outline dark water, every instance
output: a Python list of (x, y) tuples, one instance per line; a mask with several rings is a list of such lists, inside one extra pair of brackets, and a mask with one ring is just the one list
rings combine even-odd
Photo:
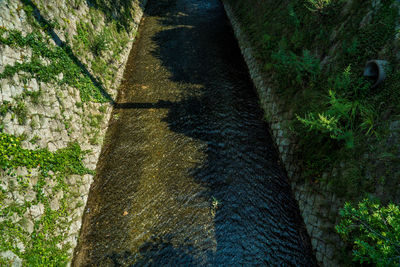
[(223, 266), (266, 265), (293, 266), (314, 266), (314, 258), (294, 200), (262, 116), (254, 90), (222, 6), (218, 0), (150, 0), (138, 39), (131, 52), (118, 102), (98, 167), (96, 179), (91, 189), (79, 244), (76, 250), (74, 265), (83, 266), (177, 265), (182, 266), (211, 265)]

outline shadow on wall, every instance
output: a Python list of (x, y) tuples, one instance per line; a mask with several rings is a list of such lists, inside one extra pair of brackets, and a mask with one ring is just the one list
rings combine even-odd
[[(315, 266), (315, 259), (312, 254), (311, 245), (283, 169), (280, 164), (266, 124), (262, 119), (263, 113), (258, 105), (258, 101), (238, 46), (221, 4), (216, 0), (151, 0), (145, 12), (146, 16), (153, 17), (165, 28), (151, 37), (144, 32), (141, 38), (150, 38), (153, 48), (150, 55), (161, 62), (162, 67), (169, 71), (169, 80), (175, 83), (182, 95), (177, 102), (166, 100), (175, 88), (164, 87), (163, 82), (142, 97), (150, 101), (141, 103), (129, 102), (115, 104), (115, 108), (127, 109), (119, 120), (112, 135), (113, 140), (102, 155), (98, 178), (94, 196), (89, 198), (89, 204), (99, 208), (99, 212), (90, 216), (84, 224), (89, 226), (85, 237), (90, 245), (84, 244), (84, 253), (90, 254), (87, 259), (116, 266), (143, 265), (155, 266), (166, 265), (268, 265), (280, 263), (290, 266)], [(140, 125), (140, 116), (147, 116), (138, 109), (167, 109), (167, 114), (162, 119), (171, 131), (198, 141), (205, 159), (200, 163), (191, 164), (191, 169), (181, 170), (202, 187), (186, 201), (177, 197), (177, 207), (167, 207), (171, 212), (157, 214), (157, 220), (145, 230), (150, 233), (161, 233), (139, 247), (139, 253), (134, 255), (124, 247), (121, 252), (116, 252), (129, 239), (131, 223), (128, 216), (119, 219), (124, 209), (128, 210), (130, 205), (127, 199), (138, 191), (142, 169), (147, 163), (147, 150), (136, 147), (136, 142), (142, 145), (144, 136), (132, 134)], [(183, 216), (174, 219), (172, 224), (168, 217), (175, 216), (174, 210), (186, 205), (199, 209), (196, 203), (213, 209), (211, 214), (212, 240), (201, 226), (196, 230), (197, 217)], [(163, 192), (168, 196), (173, 196), (183, 190), (178, 183), (179, 174), (163, 177)], [(132, 69), (132, 75), (138, 84), (143, 82), (141, 75), (154, 75)], [(161, 163), (179, 165), (166, 157)], [(116, 249), (112, 254), (101, 253), (110, 248)], [(137, 63), (142, 55), (138, 53)], [(136, 121), (139, 125), (130, 125)], [(185, 236), (181, 240), (183, 230)]]

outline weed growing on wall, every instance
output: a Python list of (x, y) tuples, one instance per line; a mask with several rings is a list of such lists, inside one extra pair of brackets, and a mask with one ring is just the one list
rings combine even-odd
[[(372, 192), (376, 192), (378, 187), (383, 187), (386, 195), (393, 191), (393, 185), (398, 183), (398, 140), (388, 138), (393, 130), (389, 125), (400, 119), (400, 91), (398, 87), (400, 80), (400, 62), (395, 52), (399, 47), (398, 33), (399, 9), (395, 0), (381, 1), (299, 0), (284, 3), (275, 1), (237, 0), (224, 0), (230, 4), (257, 53), (258, 60), (263, 63), (266, 76), (281, 101), (286, 105), (283, 109), (290, 111), (294, 114), (290, 128), (298, 140), (297, 150), (302, 161), (302, 177), (305, 183), (324, 183), (339, 196), (356, 202)], [(357, 208), (347, 204), (342, 212), (343, 221), (337, 228), (338, 232), (354, 246), (354, 260), (385, 266), (399, 266), (399, 207), (394, 205), (383, 207), (369, 201), (361, 201)], [(371, 88), (372, 82), (362, 76), (366, 62), (372, 59), (383, 59), (389, 62), (387, 80), (377, 88)], [(392, 192), (387, 198), (395, 197)]]
[[(0, 116), (11, 115), (11, 120), (16, 119), (19, 124), (27, 124), (31, 105), (42, 105), (42, 90), (30, 91), (28, 87), (30, 81), (35, 78), (40, 89), (41, 83), (49, 83), (57, 88), (73, 87), (79, 90), (81, 101), (75, 103), (76, 107), (94, 109), (89, 102), (109, 103), (110, 97), (102, 90), (113, 85), (121, 53), (127, 46), (131, 36), (130, 28), (133, 24), (135, 1), (97, 1), (67, 0), (67, 10), (77, 17), (77, 12), (83, 4), (89, 6), (89, 12), (81, 17), (76, 36), (68, 36), (72, 18), (68, 16), (63, 18), (64, 10), (57, 16), (52, 16), (56, 11), (53, 2), (21, 0), (16, 11), (19, 17), (25, 17), (34, 30), (30, 33), (23, 34), (18, 30), (0, 27), (0, 45), (27, 52), (28, 56), (23, 56), (13, 64), (6, 65), (0, 76), (0, 80), (5, 79), (12, 86), (22, 86), (18, 90), (23, 92), (8, 102), (4, 100), (0, 105)], [(65, 148), (52, 152), (47, 149), (30, 150), (22, 147), (22, 141), (26, 140), (35, 145), (40, 139), (37, 135), (28, 140), (27, 135), (15, 136), (3, 133), (4, 126), (0, 123), (0, 165), (3, 179), (0, 183), (0, 252), (11, 251), (23, 260), (23, 266), (66, 266), (70, 259), (68, 232), (72, 221), (76, 220), (73, 215), (84, 203), (78, 201), (78, 188), (82, 182), (75, 175), (95, 174), (83, 165), (83, 158), (86, 153), (77, 143), (71, 143)], [(60, 90), (55, 90), (56, 97), (60, 103), (61, 119), (69, 135), (71, 131), (72, 117), (67, 117), (64, 112), (63, 99), (65, 94)], [(87, 120), (88, 125), (83, 125), (85, 132), (89, 126), (99, 128), (104, 120), (104, 115), (93, 115)], [(90, 144), (101, 145), (102, 139), (99, 129), (90, 129)], [(0, 265), (9, 266), (13, 262), (0, 257)], [(30, 126), (33, 130), (39, 126), (37, 120), (31, 119)], [(65, 42), (58, 40), (56, 35), (61, 32), (61, 38), (64, 32)], [(107, 108), (105, 104), (99, 110), (105, 113)], [(88, 114), (80, 114), (82, 122)], [(62, 131), (58, 125), (53, 131)]]

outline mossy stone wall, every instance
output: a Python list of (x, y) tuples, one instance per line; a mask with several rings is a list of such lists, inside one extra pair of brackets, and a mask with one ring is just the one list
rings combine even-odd
[(61, 266), (69, 263), (78, 238), (83, 214), (112, 109), (112, 103), (116, 99), (124, 68), (142, 16), (146, 0), (96, 1), (71, 0), (61, 1), (34, 0), (6, 0), (0, 2), (0, 185), (0, 266)]

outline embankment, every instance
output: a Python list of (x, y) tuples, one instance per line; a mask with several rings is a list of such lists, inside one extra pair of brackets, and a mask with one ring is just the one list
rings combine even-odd
[[(341, 240), (334, 227), (340, 220), (339, 211), (346, 201), (356, 202), (367, 196), (373, 196), (385, 203), (390, 202), (399, 203), (399, 169), (398, 160), (400, 156), (399, 135), (399, 95), (396, 89), (399, 77), (398, 64), (398, 9), (396, 1), (346, 1), (319, 9), (314, 8), (303, 1), (284, 2), (266, 1), (239, 1), (227, 0), (223, 2), (259, 96), (261, 106), (284, 165), (310, 237), (317, 260), (324, 266), (338, 266), (351, 263), (350, 255), (352, 247)], [(362, 74), (366, 61), (372, 59), (386, 59), (393, 69), (387, 79), (377, 90), (371, 90), (369, 82), (363, 79)], [(318, 113), (336, 122), (324, 125), (318, 118)]]
[(59, 265), (69, 262), (80, 231), (81, 220), (108, 123), (127, 58), (147, 1), (83, 1), (79, 0), (61, 1), (28, 0), (18, 1), (0, 1), (0, 120), (1, 128), (0, 161), (1, 165), (0, 220), (0, 265), (14, 264), (18, 265), (41, 266)]

